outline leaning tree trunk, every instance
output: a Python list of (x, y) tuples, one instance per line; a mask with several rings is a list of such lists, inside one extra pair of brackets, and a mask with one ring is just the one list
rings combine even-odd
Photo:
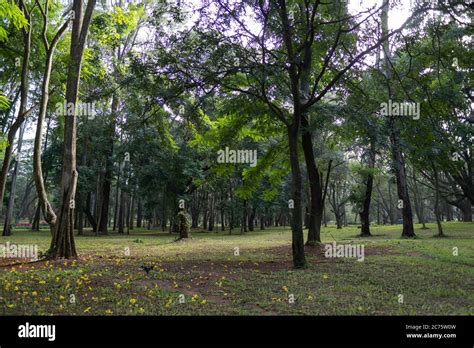
[(68, 66), (68, 74), (66, 86), (66, 99), (67, 105), (73, 105), (72, 115), (65, 116), (64, 129), (63, 162), (59, 200), (60, 205), (57, 223), (54, 235), (52, 239), (50, 251), (50, 257), (55, 258), (59, 257), (70, 258), (77, 256), (74, 238), (73, 220), (74, 216), (75, 200), (74, 202), (77, 182), (76, 157), (76, 107), (80, 78), (81, 64), (88, 30), (96, 0), (88, 0), (87, 5), (83, 19), (83, 4), (82, 0), (74, 0), (72, 9), (74, 12), (74, 16), (71, 36), (70, 59)]
[[(50, 45), (46, 36), (48, 16), (48, 1), (46, 1), (44, 9), (42, 12), (44, 22), (43, 31), (43, 44), (46, 51), (46, 58), (41, 91), (40, 110), (38, 116), (34, 145), (33, 164), (33, 172), (38, 199), (40, 208), (43, 213), (44, 217), (50, 228), (51, 233), (53, 236), (56, 227), (57, 217), (48, 198), (45, 185), (45, 180), (42, 169), (42, 144), (43, 126), (49, 102), (49, 88), (53, 57), (56, 46), (62, 36), (65, 32), (68, 26), (69, 20), (64, 23), (55, 35)], [(47, 145), (47, 133), (46, 135), (45, 150)], [(45, 132), (48, 133), (48, 128)], [(49, 129), (49, 121), (48, 126)]]

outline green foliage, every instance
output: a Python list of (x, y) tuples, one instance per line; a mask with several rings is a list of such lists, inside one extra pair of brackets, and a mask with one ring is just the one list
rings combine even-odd
[(11, 31), (9, 27), (11, 25), (17, 30), (24, 28), (27, 28), (29, 24), (23, 13), (13, 1), (14, 0), (0, 0), (0, 19), (2, 19), (0, 22), (0, 42), (7, 40), (9, 35)]
[(10, 102), (8, 98), (0, 91), (0, 110), (4, 109), (8, 109), (10, 106)]
[(136, 29), (139, 19), (143, 16), (144, 12), (143, 5), (129, 5), (127, 9), (125, 10), (120, 7), (116, 6), (109, 11), (100, 13), (94, 17), (91, 29), (92, 34), (95, 36), (101, 46), (112, 47), (114, 48), (118, 46), (123, 38), (131, 32)]

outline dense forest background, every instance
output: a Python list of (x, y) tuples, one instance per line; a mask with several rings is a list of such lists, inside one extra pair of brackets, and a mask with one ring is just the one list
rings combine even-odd
[[(415, 237), (414, 223), (437, 222), (437, 234), (443, 236), (443, 221), (472, 221), (474, 199), (473, 154), (472, 28), (467, 1), (267, 1), (263, 0), (163, 1), (106, 1), (0, 0), (0, 127), (3, 159), (0, 175), (3, 236), (22, 226), (35, 231), (46, 225), (52, 232), (51, 256), (75, 256), (74, 236), (90, 231), (98, 236), (112, 233), (129, 234), (140, 228), (177, 232), (176, 215), (180, 207), (186, 208), (193, 229), (243, 233), (275, 226), (291, 226), (294, 267), (305, 266), (303, 244), (318, 245), (322, 226), (336, 224), (338, 229), (355, 223), (365, 237), (370, 235), (370, 225), (399, 224), (402, 236)], [(417, 106), (419, 113), (382, 114), (383, 103)], [(258, 154), (254, 164), (247, 157), (218, 161), (219, 151)], [(403, 13), (403, 25), (392, 25), (393, 13)]]

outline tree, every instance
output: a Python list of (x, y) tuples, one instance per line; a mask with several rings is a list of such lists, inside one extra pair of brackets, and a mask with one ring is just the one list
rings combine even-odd
[(61, 257), (68, 258), (77, 256), (74, 239), (73, 226), (75, 202), (75, 194), (77, 181), (76, 160), (76, 107), (78, 96), (80, 78), (81, 64), (89, 26), (92, 18), (92, 14), (97, 0), (88, 0), (85, 11), (83, 11), (83, 0), (74, 0), (72, 10), (73, 20), (71, 38), (70, 57), (70, 61), (68, 65), (68, 72), (66, 88), (66, 99), (67, 105), (73, 105), (71, 114), (65, 117), (64, 128), (63, 163), (62, 170), (58, 220), (49, 253), (51, 258)]
[[(396, 179), (399, 202), (399, 207), (402, 211), (403, 221), (403, 225), (402, 236), (407, 237), (413, 237), (415, 236), (410, 198), (409, 197), (407, 177), (406, 172), (405, 159), (401, 147), (400, 131), (397, 124), (396, 116), (388, 116), (388, 127), (390, 131), (390, 138), (393, 161), (393, 168)], [(391, 57), (389, 41), (385, 41), (383, 45), (384, 55), (384, 66), (383, 68), (387, 79), (388, 99), (392, 100), (394, 96), (394, 91), (390, 86), (390, 82), (392, 78), (392, 74), (390, 58)], [(390, 0), (384, 0), (383, 7), (381, 24), (382, 30), (382, 36), (388, 35), (388, 16)]]
[[(19, 0), (19, 10), (23, 13), (24, 21), (17, 11), (5, 6), (5, 11), (11, 13), (16, 27), (18, 28), (22, 27), (23, 47), (21, 69), (21, 77), (19, 98), (20, 102), (16, 118), (9, 128), (7, 136), (7, 145), (5, 150), (3, 162), (0, 171), (0, 201), (3, 202), (8, 171), (9, 172), (14, 140), (17, 132), (27, 117), (30, 115), (34, 108), (27, 109), (28, 104), (30, 59), (32, 34), (33, 28), (30, 13), (27, 6), (23, 0)], [(4, 29), (0, 31), (0, 35), (4, 35)]]
[(43, 19), (42, 38), (44, 48), (46, 53), (45, 64), (41, 89), (40, 108), (38, 116), (35, 138), (33, 159), (34, 177), (38, 198), (38, 203), (47, 223), (49, 224), (52, 236), (56, 226), (57, 217), (48, 198), (45, 186), (45, 181), (43, 175), (41, 156), (42, 156), (42, 145), (43, 127), (44, 121), (48, 107), (49, 99), (49, 88), (54, 52), (59, 41), (67, 29), (70, 18), (63, 23), (54, 35), (50, 43), (48, 39), (49, 4), (49, 0), (45, 0), (44, 6), (37, 0), (35, 1), (40, 10)]

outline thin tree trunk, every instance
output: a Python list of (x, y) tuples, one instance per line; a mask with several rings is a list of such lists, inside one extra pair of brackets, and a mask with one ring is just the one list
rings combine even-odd
[(438, 171), (434, 163), (431, 160), (431, 165), (433, 170), (435, 183), (435, 200), (434, 209), (438, 231), (438, 237), (444, 237), (443, 228), (441, 222), (440, 216), (439, 199), (439, 184)]
[(138, 199), (137, 214), (137, 221), (136, 226), (137, 228), (141, 228), (142, 226), (143, 215), (142, 214), (142, 203), (141, 199)]
[(17, 155), (13, 172), (10, 191), (10, 195), (5, 216), (4, 227), (3, 232), (3, 236), (10, 236), (12, 232), (12, 221), (14, 205), (16, 192), (17, 181), (20, 162), (21, 150), (23, 138), (26, 122), (21, 125), (19, 136), (18, 138)]
[(250, 231), (254, 231), (255, 220), (256, 214), (256, 208), (257, 207), (253, 206), (248, 220), (248, 230)]
[(209, 216), (208, 231), (212, 231), (214, 230), (215, 214), (215, 206), (214, 195), (213, 193), (210, 197), (210, 211)]
[(33, 221), (32, 226), (32, 231), (38, 231), (40, 230), (39, 227), (40, 214), (41, 210), (40, 209), (40, 205), (38, 201), (37, 205)]
[(124, 190), (121, 190), (120, 198), (119, 203), (118, 223), (118, 232), (119, 234), (123, 234), (124, 232), (124, 216), (125, 194)]
[(245, 199), (243, 202), (242, 218), (241, 225), (241, 233), (243, 233), (247, 232), (247, 205), (248, 201)]
[(130, 205), (129, 210), (129, 220), (128, 224), (129, 230), (133, 230), (134, 228), (134, 218), (135, 200), (135, 195), (131, 195)]

